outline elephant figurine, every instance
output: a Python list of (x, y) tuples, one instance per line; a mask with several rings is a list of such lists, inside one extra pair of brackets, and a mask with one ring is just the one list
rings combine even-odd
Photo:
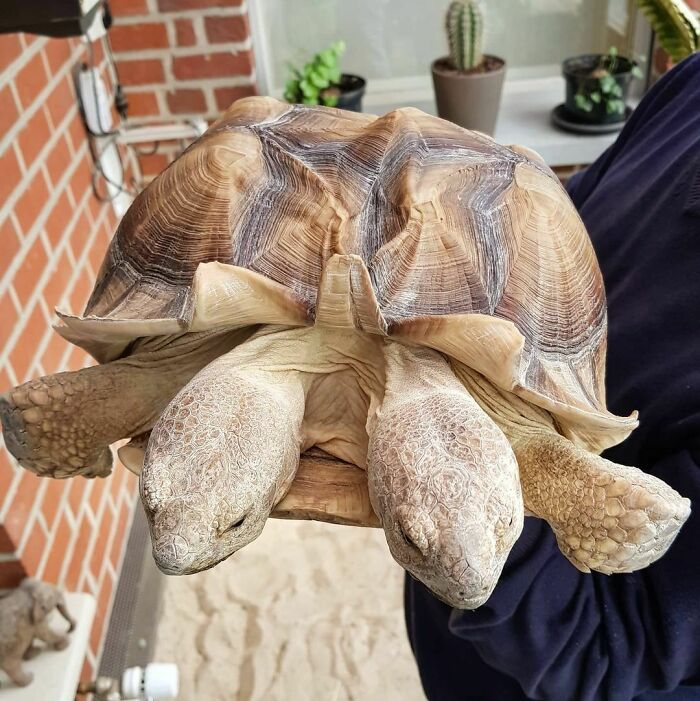
[(0, 599), (0, 669), (4, 670), (13, 682), (19, 686), (25, 686), (31, 683), (33, 675), (22, 668), (22, 661), (30, 659), (37, 655), (42, 648), (33, 644), (36, 637), (57, 651), (65, 649), (70, 642), (66, 633), (58, 633), (51, 629), (48, 623), (48, 616), (55, 607), (69, 624), (68, 633), (74, 630), (76, 623), (67, 609), (63, 594), (58, 588), (33, 578), (25, 578), (17, 588)]

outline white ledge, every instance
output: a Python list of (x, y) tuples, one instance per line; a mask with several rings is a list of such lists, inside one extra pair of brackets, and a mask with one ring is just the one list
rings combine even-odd
[[(69, 634), (70, 644), (65, 650), (57, 651), (46, 649), (33, 659), (23, 663), (23, 668), (35, 675), (32, 683), (25, 687), (17, 687), (0, 671), (0, 701), (74, 701), (84, 660), (87, 650), (92, 623), (95, 615), (95, 599), (91, 595), (83, 593), (66, 593), (65, 597), (68, 610), (77, 622), (76, 630)], [(55, 610), (50, 617), (50, 626), (57, 631), (67, 630), (67, 623)], [(37, 641), (37, 645), (44, 644)]]
[[(505, 144), (522, 144), (539, 152), (550, 166), (575, 165), (592, 163), (602, 152), (616, 140), (617, 133), (601, 135), (579, 135), (563, 131), (551, 125), (550, 114), (553, 108), (563, 102), (565, 93), (564, 79), (559, 76), (506, 80), (503, 93), (495, 136), (498, 141)], [(416, 86), (405, 87), (400, 80), (396, 82), (397, 89), (390, 92), (384, 84), (390, 81), (382, 81), (380, 89), (371, 91), (365, 101), (366, 111), (376, 114), (381, 114), (402, 106), (415, 106), (430, 114), (437, 114), (431, 90), (423, 80)]]

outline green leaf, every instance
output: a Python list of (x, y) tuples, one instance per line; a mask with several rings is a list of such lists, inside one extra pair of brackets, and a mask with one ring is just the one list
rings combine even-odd
[(700, 22), (695, 14), (683, 0), (637, 0), (638, 5), (647, 18), (657, 36), (658, 41), (671, 57), (674, 62), (678, 62), (698, 50), (700, 46)]
[(598, 104), (601, 102), (601, 93), (600, 93), (596, 91), (589, 94), (589, 98), (593, 103)]
[(640, 79), (644, 77), (644, 73), (643, 72), (639, 66), (636, 65), (632, 67), (631, 73), (634, 78)]
[(329, 86), (330, 82), (327, 76), (322, 74), (322, 72), (318, 70), (314, 70), (309, 75), (309, 79), (312, 84), (316, 87), (320, 89), (325, 88)]
[(614, 99), (607, 101), (606, 106), (606, 114), (624, 114), (624, 103), (622, 100)]
[(614, 89), (617, 84), (615, 80), (612, 76), (608, 75), (603, 75), (599, 80), (600, 90), (605, 94), (612, 93)]
[(581, 93), (577, 93), (574, 98), (575, 102), (577, 108), (585, 112), (589, 112), (593, 110), (593, 105), (590, 100), (586, 96)]
[(335, 107), (338, 103), (338, 99), (337, 95), (332, 95), (323, 96), (322, 101), (325, 106), (331, 107)]
[(616, 81), (615, 84), (611, 87), (610, 94), (616, 97), (621, 97), (623, 92), (621, 87)]

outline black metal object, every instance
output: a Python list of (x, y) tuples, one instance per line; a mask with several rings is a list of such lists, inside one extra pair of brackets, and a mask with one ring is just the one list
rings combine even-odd
[(82, 36), (88, 29), (101, 5), (101, 0), (96, 0), (86, 12), (83, 8), (86, 3), (76, 0), (4, 0), (0, 14), (0, 33), (7, 33), (24, 32), (54, 37)]
[(141, 504), (137, 503), (123, 561), (99, 667), (99, 675), (120, 679), (124, 669), (134, 666), (144, 666), (152, 661), (162, 585), (165, 576), (158, 571), (151, 554), (151, 545), (147, 522)]

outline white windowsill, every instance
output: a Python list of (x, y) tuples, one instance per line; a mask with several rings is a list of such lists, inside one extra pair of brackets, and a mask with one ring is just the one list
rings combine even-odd
[[(23, 668), (35, 675), (31, 684), (25, 687), (17, 687), (12, 684), (3, 672), (0, 672), (0, 700), (8, 701), (74, 701), (77, 687), (89, 641), (89, 637), (95, 613), (95, 598), (85, 593), (65, 593), (67, 608), (77, 623), (76, 629), (69, 635), (70, 645), (63, 651), (45, 650), (33, 659), (23, 663)], [(57, 631), (67, 630), (66, 621), (54, 610), (49, 617), (51, 627)]]
[[(522, 144), (539, 152), (550, 166), (590, 164), (617, 138), (617, 133), (602, 135), (581, 135), (565, 132), (553, 126), (550, 121), (550, 111), (564, 100), (564, 79), (559, 75), (506, 81), (501, 103), (495, 137), (500, 142), (506, 144)], [(364, 110), (378, 115), (403, 106), (413, 106), (431, 114), (436, 114), (432, 91), (424, 83), (420, 86), (415, 86), (410, 90), (397, 90), (390, 93), (385, 89), (373, 90), (370, 84)]]

